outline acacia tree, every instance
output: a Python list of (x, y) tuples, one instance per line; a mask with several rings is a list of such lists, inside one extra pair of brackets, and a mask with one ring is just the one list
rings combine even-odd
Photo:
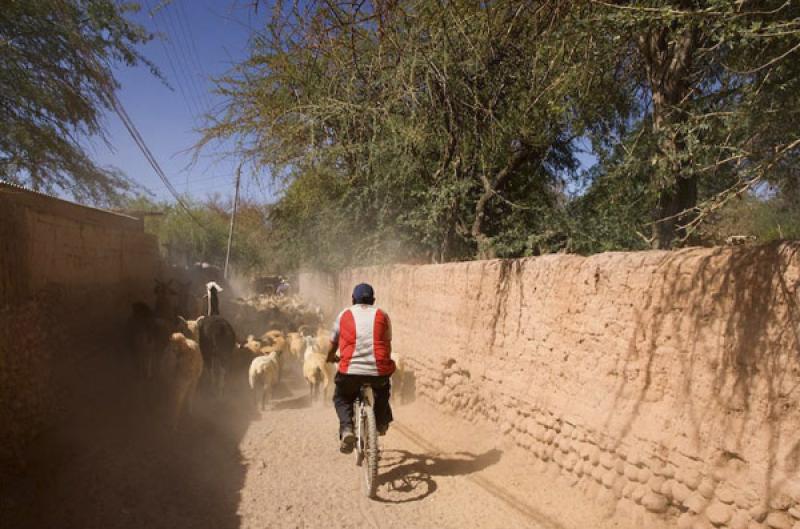
[[(335, 246), (352, 259), (381, 255), (391, 258), (390, 245), (438, 260), (520, 255), (557, 250), (637, 249), (646, 244), (664, 249), (703, 238), (703, 226), (726, 202), (767, 182), (788, 192), (797, 187), (799, 89), (798, 2), (774, 0), (535, 1), (504, 0), (483, 4), (429, 1), (353, 3), (325, 1), (277, 4), (264, 31), (254, 38), (251, 57), (218, 85), (231, 104), (207, 129), (206, 139), (236, 137), (243, 154), (284, 180), (286, 193), (273, 211), (273, 225), (290, 245), (307, 245), (306, 255)], [(573, 199), (565, 192), (564, 179), (576, 171), (576, 141), (589, 139), (601, 162), (589, 172), (582, 196)]]
[[(185, 210), (173, 203), (154, 201), (146, 197), (127, 198), (122, 201), (123, 211), (135, 211), (143, 214), (146, 231), (156, 235), (166, 255), (178, 263), (184, 261), (188, 264), (200, 261), (222, 267), (226, 256), (231, 214), (233, 207), (232, 201), (216, 195), (202, 200), (192, 200), (188, 197), (182, 197), (193, 217), (198, 220), (199, 224), (186, 214)], [(231, 255), (231, 263), (238, 274), (250, 274), (281, 269), (286, 260), (273, 252), (272, 242), (266, 222), (266, 209), (263, 204), (257, 204), (248, 200), (241, 200), (237, 208), (237, 220), (235, 237)]]
[(705, 221), (732, 197), (740, 196), (764, 181), (784, 185), (797, 178), (797, 158), (800, 139), (796, 123), (800, 122), (800, 61), (796, 60), (800, 45), (800, 3), (792, 1), (776, 0), (731, 1), (727, 0), (659, 0), (636, 2), (591, 0), (597, 9), (593, 16), (597, 28), (617, 33), (620, 37), (619, 64), (628, 66), (629, 93), (639, 92), (643, 101), (634, 131), (624, 139), (626, 155), (617, 169), (624, 172), (649, 171), (653, 197), (652, 234), (649, 240), (656, 248), (668, 248), (692, 239)]
[[(541, 211), (556, 207), (564, 174), (576, 168), (574, 140), (588, 128), (618, 116), (624, 97), (614, 98), (613, 57), (595, 53), (595, 47), (578, 38), (573, 25), (581, 12), (569, 2), (524, 3), (509, 0), (485, 4), (420, 0), (406, 3), (305, 2), (276, 8), (265, 31), (255, 38), (251, 58), (220, 82), (220, 91), (231, 103), (208, 129), (206, 139), (236, 137), (245, 156), (287, 178), (287, 199), (297, 206), (275, 209), (286, 214), (311, 208), (319, 219), (321, 210), (332, 207), (342, 218), (319, 225), (321, 233), (336, 228), (339, 240), (354, 231), (348, 226), (360, 226), (362, 249), (380, 254), (387, 240), (406, 242), (436, 260), (526, 252), (526, 237), (508, 231), (521, 221), (530, 230), (544, 229)], [(303, 207), (296, 204), (301, 197), (314, 195), (296, 189), (313, 183), (333, 194)], [(371, 227), (365, 238), (363, 226)]]
[(111, 107), (110, 95), (119, 87), (111, 70), (114, 63), (133, 65), (144, 61), (134, 47), (150, 38), (143, 28), (131, 23), (124, 15), (136, 8), (135, 4), (121, 4), (112, 0), (30, 0), (5, 2), (0, 10), (0, 178), (30, 185), (36, 189), (65, 192), (79, 199), (106, 201), (131, 187), (131, 183), (118, 171), (97, 166), (86, 153), (82, 142), (91, 136), (102, 135), (101, 113)]

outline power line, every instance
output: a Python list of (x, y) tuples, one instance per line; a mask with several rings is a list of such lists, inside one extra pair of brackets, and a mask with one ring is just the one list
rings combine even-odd
[(190, 218), (200, 227), (208, 233), (208, 229), (194, 215), (189, 208), (181, 198), (178, 193), (169, 180), (147, 145), (119, 99), (112, 90), (109, 94), (113, 108), (120, 118), (123, 124), (146, 159), (179, 205)]
[[(177, 0), (176, 3), (180, 13), (176, 14), (182, 28), (185, 33), (184, 35), (189, 45), (189, 51), (194, 60), (198, 72), (204, 82), (208, 82), (197, 47), (197, 43), (192, 30), (192, 25), (188, 16), (182, 0)], [(201, 93), (205, 102), (207, 111), (211, 111), (213, 105), (208, 94), (208, 90), (203, 90)]]
[(164, 21), (167, 25), (171, 33), (175, 38), (169, 40), (179, 56), (179, 65), (182, 69), (190, 87), (193, 88), (196, 105), (201, 111), (201, 115), (204, 114), (202, 110), (205, 104), (202, 101), (203, 91), (197, 87), (197, 82), (191, 70), (192, 67), (189, 55), (184, 48), (187, 46), (181, 41), (182, 33), (177, 29), (178, 25), (175, 21), (176, 15), (171, 9), (169, 5), (165, 5), (162, 10), (164, 13)]
[(197, 86), (196, 82), (190, 68), (190, 63), (184, 50), (184, 46), (181, 42), (181, 33), (175, 29), (174, 14), (170, 8), (170, 4), (163, 4), (162, 11), (164, 14), (163, 21), (168, 27), (168, 35), (175, 37), (168, 40), (176, 54), (178, 65), (182, 71), (187, 84), (191, 89), (195, 104), (201, 114), (203, 113), (202, 92)]
[(251, 176), (255, 181), (263, 199), (265, 204), (269, 204), (272, 200), (268, 199), (268, 194), (265, 190), (262, 184), (261, 178), (259, 178), (259, 175), (254, 172)]
[(229, 189), (230, 183), (227, 183), (223, 185), (206, 186), (202, 187), (192, 187), (192, 192), (195, 196), (204, 193), (222, 193)]
[[(190, 92), (188, 89), (184, 90), (184, 85), (178, 72), (178, 68), (176, 67), (169, 49), (165, 41), (168, 33), (162, 31), (149, 0), (145, 0), (145, 3), (157, 32), (162, 33), (165, 37), (159, 40), (166, 56), (169, 68), (172, 72), (182, 98), (194, 121), (197, 115), (200, 114), (199, 108), (193, 99), (186, 94)], [(181, 63), (176, 56), (176, 62)], [(194, 108), (191, 107), (194, 103)], [(195, 121), (195, 126), (198, 124)]]
[(201, 97), (201, 92), (198, 88), (195, 80), (190, 68), (191, 64), (183, 45), (180, 32), (176, 28), (173, 11), (166, 5), (163, 9), (164, 15), (164, 21), (168, 28), (168, 34), (172, 36), (170, 42), (178, 57), (178, 63), (188, 84), (192, 89), (198, 108), (202, 108)]
[(199, 178), (194, 178), (190, 179), (190, 183), (193, 184), (204, 183), (212, 181), (219, 181), (222, 179), (227, 179), (230, 175), (217, 174), (212, 176), (203, 176)]
[(187, 108), (192, 116), (196, 115), (197, 109), (192, 107), (192, 100), (187, 96), (187, 92), (184, 88), (170, 52), (165, 42), (167, 34), (161, 31), (161, 29), (149, 0), (145, 0), (145, 3), (157, 32), (163, 33), (164, 37), (159, 40), (166, 56), (169, 67), (172, 72), (184, 102), (187, 106)]

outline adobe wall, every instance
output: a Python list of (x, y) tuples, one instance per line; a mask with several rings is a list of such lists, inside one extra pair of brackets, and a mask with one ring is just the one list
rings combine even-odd
[(86, 350), (80, 346), (87, 341), (121, 332), (133, 300), (151, 300), (153, 279), (158, 274), (160, 265), (156, 240), (144, 232), (140, 220), (74, 204), (5, 184), (0, 184), (0, 471), (24, 464), (25, 445), (46, 429), (63, 406), (71, 366), (82, 360)]
[(364, 280), (374, 285), (379, 303), (393, 318), (394, 349), (408, 359), (415, 373), (417, 394), (466, 419), (492, 424), (548, 466), (556, 465), (566, 481), (592, 498), (615, 504), (619, 515), (634, 527), (800, 527), (800, 405), (800, 260), (797, 245), (774, 246), (697, 249), (670, 252), (610, 253), (591, 256), (557, 255), (510, 261), (499, 260), (422, 266), (388, 266), (345, 271), (338, 279), (340, 306), (348, 303), (351, 286)]
[(339, 289), (336, 276), (306, 270), (299, 273), (298, 278), (297, 290), (305, 300), (321, 307), (327, 319), (332, 319), (342, 307), (337, 308), (339, 293)]

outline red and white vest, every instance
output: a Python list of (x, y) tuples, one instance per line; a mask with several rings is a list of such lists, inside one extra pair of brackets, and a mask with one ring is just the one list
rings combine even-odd
[(334, 325), (331, 341), (338, 344), (340, 360), (338, 371), (343, 374), (375, 376), (387, 376), (392, 374), (396, 368), (391, 356), (391, 324), (387, 313), (376, 306), (357, 304), (342, 311), (338, 316)]

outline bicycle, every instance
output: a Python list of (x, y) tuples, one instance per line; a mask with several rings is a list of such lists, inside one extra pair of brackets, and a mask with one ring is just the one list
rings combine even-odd
[(377, 490), (377, 478), (380, 453), (377, 428), (373, 405), (374, 399), (372, 387), (368, 384), (363, 384), (354, 405), (354, 412), (356, 441), (355, 446), (356, 465), (362, 467), (362, 487), (365, 494), (368, 498), (374, 498)]

